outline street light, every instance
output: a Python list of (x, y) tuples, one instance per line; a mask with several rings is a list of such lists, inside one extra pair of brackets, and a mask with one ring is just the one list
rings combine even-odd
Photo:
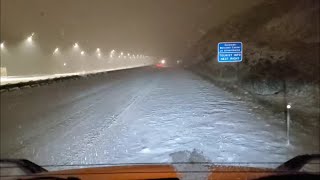
[(99, 54), (100, 52), (100, 48), (97, 48), (96, 52), (97, 51)]
[(76, 43), (72, 46), (75, 48), (78, 48), (79, 47), (78, 43)]
[(113, 56), (115, 52), (115, 50), (112, 50), (110, 53), (110, 58), (113, 58)]
[(63, 66), (66, 66), (67, 64), (68, 63), (63, 63)]
[(60, 48), (56, 48), (53, 53), (54, 54), (58, 53), (59, 49)]
[(84, 55), (86, 53), (83, 51), (81, 51), (81, 55)]
[(27, 39), (27, 42), (32, 43), (34, 34), (33, 32)]
[(4, 47), (4, 42), (2, 42), (0, 46), (1, 46), (1, 49), (5, 48)]

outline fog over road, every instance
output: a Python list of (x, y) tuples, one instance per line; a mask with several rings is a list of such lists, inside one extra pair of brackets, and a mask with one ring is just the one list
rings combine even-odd
[[(51, 165), (113, 163), (155, 163), (172, 162), (172, 156), (177, 152), (198, 150), (209, 160), (215, 162), (281, 162), (299, 154), (317, 152), (319, 148), (318, 139), (310, 132), (294, 126), (291, 133), (291, 145), (286, 145), (286, 133), (285, 122), (282, 115), (276, 115), (260, 106), (236, 96), (190, 72), (182, 69), (167, 69), (140, 68), (131, 70), (108, 73), (104, 75), (92, 76), (76, 80), (69, 80), (48, 85), (10, 92), (1, 93), (1, 158), (25, 158), (41, 165)], [(264, 164), (260, 166), (276, 166), (273, 164)]]

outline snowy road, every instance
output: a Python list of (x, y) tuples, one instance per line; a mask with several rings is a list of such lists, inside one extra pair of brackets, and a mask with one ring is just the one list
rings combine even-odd
[[(281, 162), (297, 154), (319, 152), (319, 141), (313, 131), (306, 131), (298, 127), (293, 127), (291, 145), (286, 145), (286, 131), (283, 116), (275, 115), (259, 106), (235, 96), (187, 71), (179, 69), (169, 69), (159, 70), (147, 68), (109, 73), (104, 75), (55, 83), (50, 85), (10, 92), (1, 93), (1, 158), (26, 158), (41, 165), (67, 164), (128, 163), (154, 163), (178, 161), (184, 161), (183, 154), (194, 149), (200, 150), (209, 161), (217, 162)], [(263, 164), (259, 166), (275, 166), (278, 164)]]

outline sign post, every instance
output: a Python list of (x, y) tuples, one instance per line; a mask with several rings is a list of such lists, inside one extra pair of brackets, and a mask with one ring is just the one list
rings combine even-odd
[(243, 47), (242, 42), (222, 42), (218, 43), (218, 54), (217, 56), (218, 62), (224, 63), (222, 62), (241, 62), (243, 58)]
[[(218, 42), (217, 57), (219, 63), (225, 63), (229, 62), (230, 63), (241, 62), (243, 58), (243, 47), (242, 42), (220, 42), (219, 44)], [(239, 78), (239, 64), (237, 64), (236, 67), (236, 76), (238, 80)]]

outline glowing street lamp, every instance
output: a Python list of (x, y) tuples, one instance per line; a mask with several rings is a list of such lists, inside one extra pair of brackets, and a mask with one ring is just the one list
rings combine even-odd
[(165, 60), (161, 60), (161, 64), (165, 64), (167, 62)]
[(96, 51), (98, 53), (100, 53), (100, 48), (97, 48)]
[(123, 56), (123, 52), (119, 53), (122, 55), (120, 56)]
[(79, 47), (78, 43), (76, 43), (72, 46), (75, 48), (79, 48)]
[(63, 65), (64, 66), (66, 66), (68, 64), (64, 62)]
[(59, 52), (59, 48), (56, 48), (53, 53), (54, 54), (58, 53)]
[(110, 53), (110, 58), (113, 58), (113, 56), (115, 52), (115, 50), (112, 50)]
[(2, 42), (0, 46), (2, 50), (4, 47), (4, 42)]
[(82, 57), (85, 53), (84, 51), (81, 51), (81, 52)]
[(27, 40), (28, 42), (32, 42), (32, 37), (31, 36), (27, 38)]
[(27, 39), (27, 42), (32, 43), (34, 34), (33, 32)]

